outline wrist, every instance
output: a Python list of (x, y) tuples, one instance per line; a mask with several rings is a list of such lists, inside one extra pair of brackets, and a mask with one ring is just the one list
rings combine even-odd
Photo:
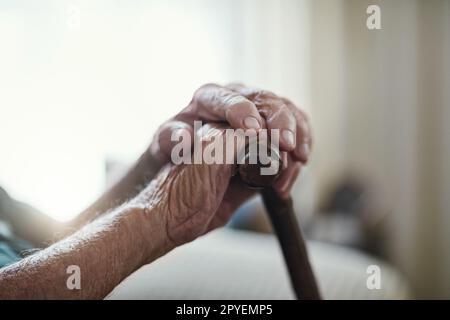
[(120, 215), (121, 222), (127, 226), (128, 231), (133, 238), (133, 244), (138, 248), (140, 259), (139, 261), (141, 265), (147, 264), (172, 250), (174, 247), (167, 234), (163, 215), (157, 207), (155, 207), (148, 209), (142, 206), (131, 204), (129, 204), (124, 206), (122, 213)]

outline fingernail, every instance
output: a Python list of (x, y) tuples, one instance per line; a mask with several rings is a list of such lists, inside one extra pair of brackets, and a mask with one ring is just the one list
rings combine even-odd
[(261, 127), (259, 122), (255, 117), (251, 116), (247, 116), (244, 120), (244, 124), (246, 128), (251, 129), (260, 129)]
[(305, 162), (308, 159), (310, 152), (309, 144), (307, 143), (302, 143), (299, 148), (299, 154), (301, 158), (305, 159)]
[(293, 148), (295, 145), (295, 138), (293, 132), (289, 130), (283, 130), (282, 135), (283, 138), (286, 144), (287, 144), (289, 148)]

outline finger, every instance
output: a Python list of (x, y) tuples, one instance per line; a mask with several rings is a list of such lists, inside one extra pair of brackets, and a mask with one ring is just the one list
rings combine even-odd
[(253, 87), (247, 87), (239, 83), (233, 84), (235, 83), (227, 85), (227, 88), (232, 90), (237, 93), (243, 96), (254, 103), (257, 108), (261, 105), (267, 104), (273, 101), (284, 102), (283, 98), (279, 97), (274, 93), (270, 91), (257, 88)]
[(280, 131), (280, 147), (281, 151), (290, 151), (294, 149), (296, 144), (296, 133), (297, 129), (296, 124), (296, 120), (294, 116), (290, 110), (281, 100), (277, 99), (271, 99), (270, 102), (267, 102), (260, 106), (259, 109), (261, 113), (266, 120), (266, 124), (268, 129), (275, 129)]
[(288, 158), (288, 164), (286, 169), (282, 172), (280, 176), (275, 183), (273, 187), (278, 193), (281, 197), (286, 198), (288, 197), (295, 182), (300, 172), (301, 168), (301, 164), (293, 159), (289, 153)]
[(192, 144), (194, 135), (193, 132), (193, 128), (188, 123), (180, 121), (169, 121), (162, 125), (158, 130), (154, 143), (152, 145), (152, 149), (157, 152), (152, 152), (155, 154), (159, 154), (162, 159), (165, 162), (169, 161), (174, 146), (182, 141), (184, 143), (189, 144), (189, 148)]
[(264, 92), (269, 92), (253, 87), (248, 87), (241, 83), (231, 83), (225, 86), (227, 88), (240, 94), (250, 100), (259, 93)]
[(294, 116), (296, 120), (296, 125), (297, 129), (296, 134), (296, 146), (292, 153), (293, 153), (294, 158), (300, 161), (305, 164), (308, 161), (312, 145), (312, 136), (310, 126), (306, 114), (298, 109), (294, 104), (287, 99), (283, 99), (288, 108), (290, 109)]
[(255, 104), (243, 96), (227, 88), (212, 84), (210, 85), (206, 85), (197, 90), (194, 96), (194, 104), (196, 107), (194, 110), (199, 118), (208, 121), (227, 121), (233, 129), (260, 129), (263, 125), (263, 120), (256, 107)]
[[(311, 129), (306, 114), (296, 107), (289, 99), (281, 98), (291, 111), (296, 119), (297, 124), (296, 141), (296, 146), (292, 153), (293, 153), (294, 158), (306, 164), (308, 160), (312, 145), (312, 138)], [(228, 88), (244, 96), (255, 103), (258, 109), (260, 104), (266, 103), (266, 101), (277, 98), (277, 96), (271, 92), (255, 88), (247, 87), (239, 83), (233, 83), (226, 86), (229, 87)]]
[(296, 143), (296, 130), (297, 130), (295, 117), (287, 106), (284, 100), (273, 93), (269, 91), (246, 87), (240, 84), (230, 84), (226, 87), (244, 96), (253, 102), (260, 113), (266, 120), (267, 128), (280, 130), (280, 146), (283, 151), (289, 151), (294, 150)]

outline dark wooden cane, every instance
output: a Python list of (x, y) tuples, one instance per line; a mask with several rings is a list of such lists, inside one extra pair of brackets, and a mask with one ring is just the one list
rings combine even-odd
[[(306, 245), (298, 223), (291, 198), (283, 199), (275, 192), (271, 186), (275, 180), (279, 176), (281, 169), (274, 175), (261, 175), (261, 164), (250, 164), (246, 163), (239, 166), (238, 170), (242, 181), (251, 187), (260, 189), (266, 209), (282, 250), (286, 265), (290, 276), (291, 284), (298, 300), (319, 300), (321, 297), (319, 290), (308, 256)], [(277, 161), (280, 163), (279, 168), (281, 168), (281, 157), (275, 153), (271, 153), (271, 157), (275, 156)], [(249, 159), (248, 154), (245, 159)]]
[(270, 187), (261, 190), (264, 203), (282, 250), (289, 273), (292, 285), (298, 300), (317, 300), (321, 299), (318, 287), (316, 281), (308, 256), (306, 245), (296, 218), (291, 197), (284, 199), (280, 198), (276, 192)]

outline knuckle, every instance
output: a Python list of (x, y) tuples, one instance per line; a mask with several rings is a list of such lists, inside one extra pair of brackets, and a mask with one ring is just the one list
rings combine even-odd
[(205, 91), (212, 89), (210, 88), (215, 88), (219, 87), (217, 84), (213, 83), (207, 83), (202, 85), (196, 90), (195, 91), (193, 95), (193, 100), (196, 101), (200, 98), (201, 98)]
[(277, 96), (269, 90), (258, 90), (257, 92), (256, 90), (256, 94), (255, 98), (265, 99), (269, 98), (273, 98)]
[(283, 104), (284, 105), (276, 105), (272, 106), (272, 110), (273, 110), (271, 117), (274, 120), (288, 120), (292, 118), (292, 115), (287, 106)]
[(292, 115), (292, 114), (286, 104), (282, 103), (284, 104), (279, 105), (279, 112), (287, 115)]
[(243, 108), (250, 108), (252, 104), (252, 103), (242, 96), (238, 94), (229, 94), (225, 99), (225, 103), (227, 107), (229, 112), (233, 112), (237, 110), (239, 110)]

